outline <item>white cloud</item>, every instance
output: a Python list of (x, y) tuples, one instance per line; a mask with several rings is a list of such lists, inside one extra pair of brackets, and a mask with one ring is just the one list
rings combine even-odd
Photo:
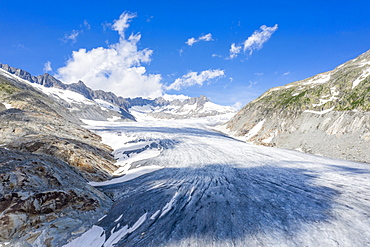
[(184, 94), (174, 95), (164, 94), (162, 97), (166, 100), (170, 101), (177, 100), (183, 101), (188, 99), (191, 97), (187, 96), (183, 95)]
[(66, 42), (70, 41), (73, 43), (71, 44), (76, 43), (78, 35), (80, 34), (80, 32), (76, 30), (72, 30), (72, 33), (69, 35), (66, 34), (62, 40), (64, 43), (68, 43)]
[(290, 71), (283, 73), (283, 76), (286, 76), (290, 74)]
[(91, 29), (91, 25), (89, 24), (87, 20), (84, 20), (83, 25), (86, 29), (90, 30)]
[(229, 77), (229, 82), (225, 84), (223, 88), (226, 89), (234, 80), (234, 78), (233, 77)]
[(111, 29), (112, 28), (112, 24), (107, 22), (108, 21), (106, 21), (101, 24), (101, 25), (103, 29), (104, 32), (106, 32), (106, 31)]
[(278, 25), (276, 23), (276, 25), (272, 27), (268, 27), (264, 25), (261, 26), (259, 31), (257, 30), (244, 42), (244, 46), (243, 48), (244, 52), (248, 50), (250, 51), (250, 55), (252, 54), (254, 50), (258, 50), (261, 49), (263, 44), (268, 41), (273, 33), (278, 29)]
[(255, 73), (256, 76), (260, 76), (264, 75), (264, 73)]
[(229, 49), (230, 53), (230, 59), (233, 59), (234, 58), (241, 52), (242, 46), (236, 46), (234, 42), (231, 46), (230, 51)]
[(193, 37), (191, 38), (190, 38), (186, 41), (188, 42), (184, 42), (190, 46), (192, 46), (194, 43), (199, 42)]
[(193, 37), (188, 39), (185, 43), (189, 45), (190, 46), (191, 46), (195, 43), (199, 42), (200, 41), (210, 41), (214, 40), (212, 39), (212, 35), (213, 34), (209, 33), (205, 35), (204, 35), (201, 36), (197, 39)]
[(202, 36), (200, 36), (198, 40), (201, 41), (199, 40), (207, 41), (211, 41), (212, 39), (212, 34), (210, 33), (207, 34)]
[(189, 87), (197, 84), (201, 86), (202, 86), (204, 82), (208, 82), (212, 79), (225, 76), (224, 70), (214, 69), (216, 70), (206, 70), (199, 73), (195, 72), (190, 72), (180, 78), (178, 78), (171, 84), (167, 87), (166, 86), (166, 90), (180, 90), (180, 89)]
[(275, 26), (271, 27), (267, 27), (266, 25), (262, 25), (259, 30), (254, 31), (254, 33), (244, 41), (242, 45), (236, 45), (234, 42), (231, 46), (230, 51), (230, 59), (237, 57), (241, 52), (242, 47), (244, 52), (249, 51), (249, 55), (252, 55), (253, 51), (261, 49), (264, 43), (266, 43), (270, 38), (273, 33), (278, 29), (278, 25), (276, 24)]
[(118, 20), (115, 20), (112, 26), (113, 30), (118, 31), (118, 32), (122, 39), (124, 36), (124, 34), (126, 30), (129, 26), (129, 21), (130, 23), (131, 19), (137, 17), (137, 16), (135, 13), (123, 12), (120, 16)]
[(125, 33), (132, 18), (136, 17), (136, 14), (123, 12), (119, 18), (113, 22), (112, 29), (118, 32), (120, 37), (118, 43), (112, 44), (106, 48), (102, 47), (98, 47), (91, 50), (81, 49), (77, 51), (73, 51), (71, 58), (67, 61), (66, 66), (58, 69), (56, 77), (66, 83), (75, 83), (80, 80), (86, 83), (90, 87), (94, 89), (100, 89), (113, 92), (124, 97), (157, 97), (162, 95), (161, 74), (147, 74), (146, 69), (142, 64), (151, 62), (152, 50), (147, 49), (139, 50), (137, 44), (140, 40), (141, 34), (131, 34), (126, 40)]
[(258, 83), (256, 82), (258, 81), (249, 81), (250, 85), (249, 83), (249, 87), (248, 85), (247, 88), (251, 88)]
[(72, 44), (73, 44), (77, 42), (77, 38), (80, 34), (84, 32), (84, 29), (89, 30), (91, 29), (91, 27), (87, 20), (83, 20), (85, 21), (80, 25), (80, 30), (72, 30), (72, 32), (68, 35), (69, 34), (65, 34), (65, 35), (61, 40), (65, 43), (69, 42), (70, 40)]
[(46, 72), (52, 71), (51, 63), (52, 62), (48, 61), (44, 64), (44, 68), (43, 71)]

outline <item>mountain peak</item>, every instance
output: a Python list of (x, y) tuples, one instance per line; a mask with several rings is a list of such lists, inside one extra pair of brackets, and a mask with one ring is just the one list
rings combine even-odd
[(74, 83), (82, 87), (87, 87), (85, 83), (82, 81), (80, 80), (76, 83)]

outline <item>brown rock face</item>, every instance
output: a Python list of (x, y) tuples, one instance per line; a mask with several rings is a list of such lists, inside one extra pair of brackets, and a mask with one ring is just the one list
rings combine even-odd
[(54, 136), (40, 136), (36, 138), (22, 138), (8, 144), (8, 148), (16, 149), (20, 151), (38, 154), (45, 154), (57, 158), (66, 162), (80, 171), (82, 176), (91, 181), (101, 181), (110, 178), (110, 174), (114, 172), (116, 168), (113, 164), (114, 160), (112, 155), (107, 152), (107, 147), (100, 148), (87, 143), (72, 139), (61, 138)]
[[(111, 148), (101, 143), (101, 137), (80, 126), (81, 121), (77, 119), (64, 107), (19, 79), (6, 77), (0, 74), (0, 246), (5, 242), (10, 242), (10, 246), (63, 246), (71, 236), (71, 233), (89, 227), (108, 210), (112, 202), (109, 197), (87, 184), (88, 181), (101, 181), (111, 178), (111, 174), (116, 170)], [(12, 107), (5, 107), (5, 103)]]
[(12, 81), (0, 75), (0, 102), (6, 102), (12, 105), (13, 108), (0, 111), (0, 145), (5, 145), (9, 148), (31, 153), (46, 154), (60, 159), (75, 167), (81, 171), (81, 175), (90, 180), (95, 181), (99, 181), (110, 178), (112, 173), (117, 169), (114, 165), (115, 160), (111, 154), (112, 150), (111, 148), (101, 143), (101, 137), (84, 128), (79, 125), (80, 120), (75, 118), (69, 113), (67, 109), (53, 101), (45, 95), (37, 91), (30, 86), (19, 81)]
[[(86, 181), (76, 170), (66, 163), (60, 160), (49, 156), (32, 154), (27, 154), (17, 151), (12, 151), (0, 148), (0, 234), (0, 241), (12, 241), (31, 244), (38, 239), (37, 234), (40, 236), (44, 234), (50, 236), (51, 246), (59, 246), (60, 241), (68, 237), (70, 233), (83, 225), (90, 222), (90, 224), (100, 216), (110, 206), (111, 200), (106, 196), (94, 188), (86, 184)], [(66, 229), (64, 231), (59, 232), (60, 228)], [(52, 225), (58, 225), (58, 227), (51, 228)], [(55, 237), (54, 233), (61, 234)], [(72, 223), (70, 219), (74, 219)]]

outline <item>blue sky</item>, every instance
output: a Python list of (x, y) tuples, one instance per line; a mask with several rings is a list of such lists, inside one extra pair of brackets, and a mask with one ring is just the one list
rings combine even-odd
[(148, 96), (153, 97), (163, 94), (182, 94), (190, 96), (207, 95), (213, 102), (225, 105), (243, 105), (257, 97), (269, 88), (282, 85), (309, 77), (321, 72), (328, 71), (370, 49), (370, 1), (216, 1), (144, 1), (140, 0), (130, 1), (38, 1), (0, 1), (0, 63), (24, 69), (34, 75), (42, 74), (46, 71), (67, 83), (76, 82), (81, 79), (92, 88), (109, 90), (123, 96)]

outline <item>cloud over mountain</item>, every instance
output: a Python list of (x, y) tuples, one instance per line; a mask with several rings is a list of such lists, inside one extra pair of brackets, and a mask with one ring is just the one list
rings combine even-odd
[[(80, 80), (84, 82), (91, 88), (114, 92), (118, 95), (125, 97), (160, 97), (165, 91), (174, 90), (178, 90), (195, 85), (202, 86), (204, 82), (208, 82), (212, 79), (225, 76), (224, 70), (217, 69), (198, 72), (190, 72), (176, 79), (173, 83), (168, 86), (163, 85), (161, 74), (148, 74), (144, 65), (150, 63), (153, 51), (149, 49), (138, 49), (138, 43), (141, 38), (140, 33), (132, 34), (125, 38), (126, 32), (130, 25), (131, 20), (137, 16), (135, 13), (125, 12), (120, 15), (119, 19), (108, 26), (119, 33), (119, 42), (108, 46), (107, 48), (99, 47), (89, 50), (81, 48), (77, 51), (73, 51), (71, 58), (67, 61), (65, 66), (58, 69), (55, 77), (66, 83), (75, 83)], [(212, 33), (200, 36), (198, 39), (192, 38), (186, 42), (190, 45), (200, 41), (212, 41)]]
[(141, 38), (141, 34), (131, 34), (127, 39), (124, 35), (132, 18), (136, 17), (136, 14), (125, 12), (111, 25), (113, 30), (117, 31), (119, 35), (119, 43), (111, 44), (107, 48), (99, 47), (89, 50), (81, 49), (72, 52), (72, 55), (64, 67), (58, 69), (56, 77), (66, 83), (74, 83), (80, 80), (83, 81), (92, 88), (115, 92), (119, 95), (125, 97), (134, 97), (138, 96), (149, 97), (156, 97), (162, 95), (161, 74), (150, 74), (146, 73), (146, 68), (142, 65), (151, 61), (152, 50), (148, 49), (140, 50), (137, 45)]
[(177, 79), (171, 84), (167, 87), (166, 86), (166, 90), (177, 90), (177, 91), (183, 88), (186, 88), (194, 85), (198, 85), (202, 86), (204, 82), (210, 81), (211, 79), (223, 77), (225, 76), (224, 70), (216, 69), (214, 70), (206, 70), (199, 73), (195, 72), (190, 72)]

